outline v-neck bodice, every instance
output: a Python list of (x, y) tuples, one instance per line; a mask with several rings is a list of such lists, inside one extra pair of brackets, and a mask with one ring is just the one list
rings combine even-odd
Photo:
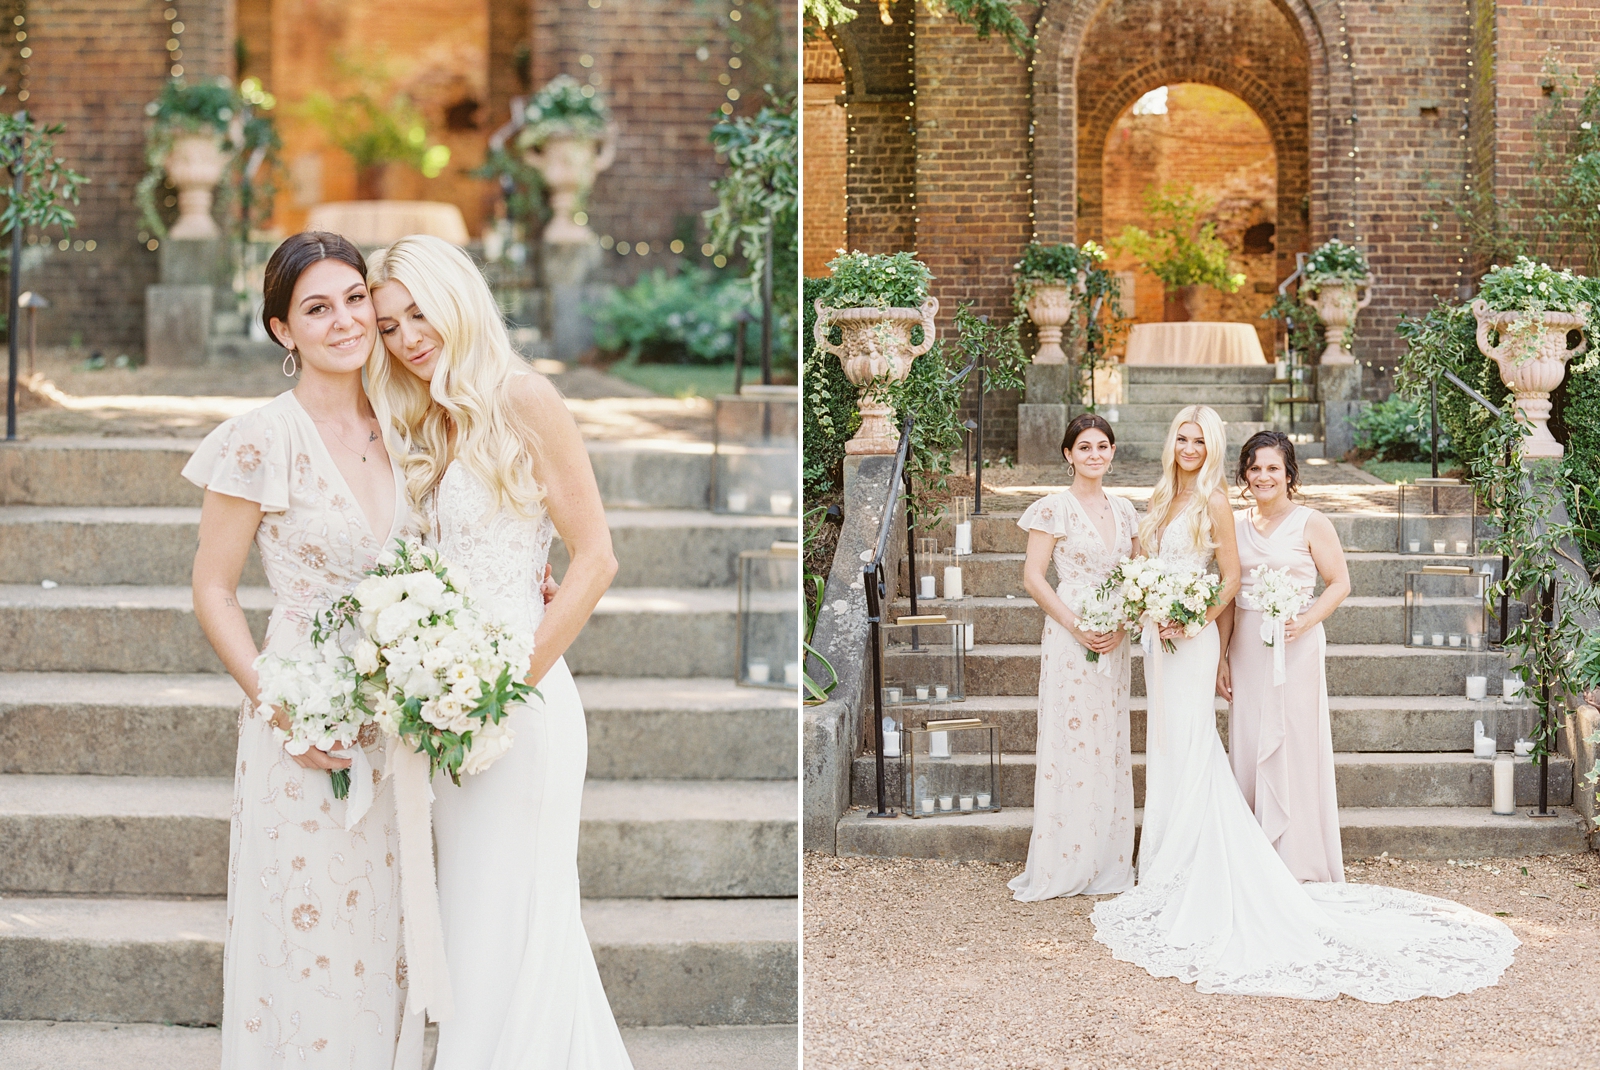
[(1112, 506), (1115, 526), (1110, 546), (1070, 490), (1064, 490), (1036, 501), (1017, 522), (1022, 529), (1044, 531), (1055, 538), (1052, 556), (1059, 588), (1079, 590), (1095, 586), (1104, 581), (1121, 558), (1131, 554), (1133, 534), (1136, 529), (1136, 516), (1132, 506), (1126, 499), (1106, 494)]
[(1319, 576), (1305, 534), (1305, 527), (1313, 511), (1307, 506), (1298, 506), (1280, 521), (1270, 534), (1261, 534), (1253, 522), (1254, 508), (1239, 512), (1235, 521), (1242, 576), (1241, 596), (1246, 601), (1254, 585), (1250, 575), (1253, 569), (1264, 566), (1271, 569), (1286, 569), (1297, 584), (1308, 590), (1313, 589)]
[[(332, 455), (332, 451), (316, 422), (292, 389), (286, 393), (305, 422), (310, 425), (312, 443), (320, 449), (319, 468), (329, 473), (329, 479), (337, 484), (333, 488), (337, 505), (342, 508), (345, 502), (349, 502), (370, 533), (377, 534), (378, 527), (366, 513), (348, 480)], [(386, 529), (385, 544), (395, 536), (398, 525), (402, 524), (406, 507), (406, 489), (402, 471), (381, 445), (374, 442), (383, 461), (387, 463), (394, 488), (394, 506), (389, 524)]]
[(390, 527), (381, 538), (375, 534), (312, 421), (290, 391), (266, 405), (225, 422), (205, 438), (183, 470), (184, 477), (211, 491), (256, 502), (265, 513), (255, 538), (267, 578), (277, 599), (268, 628), (267, 649), (285, 655), (308, 643), (311, 618), (355, 585), (390, 540), (417, 529), (399, 470), (384, 451), (396, 483), (396, 508)]

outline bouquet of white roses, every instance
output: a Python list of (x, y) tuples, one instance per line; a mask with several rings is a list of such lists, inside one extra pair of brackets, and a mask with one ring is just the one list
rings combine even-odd
[[(362, 728), (372, 720), (356, 697), (357, 677), (351, 658), (339, 647), (332, 633), (322, 633), (309, 656), (292, 659), (264, 653), (255, 660), (259, 684), (259, 712), (270, 719), (278, 706), (290, 717), (290, 729), (272, 728), (291, 756), (305, 754), (312, 746), (327, 752), (356, 745)], [(330, 770), (335, 798), (346, 799), (350, 786), (349, 769)]]
[(532, 637), (503, 627), (478, 612), (435, 552), (407, 539), (384, 553), (351, 593), (333, 604), (328, 616), (336, 627), (353, 623), (361, 634), (349, 658), (360, 677), (354, 698), (390, 738), (398, 736), (430, 759), (430, 775), (444, 769), (458, 785), (460, 775), (481, 772), (510, 749), (515, 732), (503, 721), (509, 706), (538, 692), (523, 680), (533, 648)]
[[(1104, 633), (1114, 631), (1122, 627), (1125, 619), (1121, 595), (1117, 587), (1109, 581), (1089, 591), (1076, 608), (1080, 629), (1090, 633)], [(1103, 675), (1109, 674), (1110, 666), (1096, 650), (1085, 649), (1086, 662), (1098, 664), (1098, 671)]]
[[(1187, 638), (1193, 638), (1204, 628), (1206, 609), (1216, 605), (1221, 586), (1218, 576), (1191, 569), (1177, 568), (1158, 558), (1123, 558), (1107, 582), (1107, 586), (1115, 585), (1122, 597), (1124, 620), (1142, 630), (1170, 625), (1181, 626)], [(1172, 641), (1162, 639), (1163, 649), (1170, 653), (1176, 649)]]
[(1286, 683), (1286, 660), (1284, 650), (1285, 625), (1310, 603), (1310, 594), (1291, 577), (1288, 569), (1273, 569), (1263, 565), (1251, 570), (1252, 590), (1240, 596), (1240, 602), (1248, 609), (1259, 611), (1264, 617), (1259, 631), (1261, 639), (1268, 646), (1274, 648), (1274, 686)]

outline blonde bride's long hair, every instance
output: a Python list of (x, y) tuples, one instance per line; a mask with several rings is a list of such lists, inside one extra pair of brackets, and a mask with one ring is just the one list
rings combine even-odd
[[(1150, 557), (1160, 552), (1160, 546), (1153, 540), (1171, 524), (1188, 523), (1195, 547), (1209, 551), (1217, 545), (1209, 510), (1210, 496), (1217, 490), (1227, 493), (1224, 483), (1225, 425), (1214, 409), (1204, 405), (1191, 405), (1180, 410), (1171, 423), (1162, 450), (1162, 474), (1153, 492), (1139, 530), (1141, 551)], [(1194, 482), (1190, 499), (1168, 525), (1163, 523), (1179, 488), (1180, 471), (1176, 459), (1176, 439), (1179, 428), (1186, 423), (1199, 425), (1205, 442), (1206, 455)]]
[(369, 262), (368, 285), (372, 292), (393, 281), (402, 284), (442, 341), (431, 381), (425, 382), (393, 358), (380, 338), (366, 365), (368, 393), (380, 423), (404, 471), (410, 498), (420, 504), (433, 492), (452, 459), (462, 460), (491, 493), (495, 506), (532, 519), (542, 513), (543, 490), (532, 475), (540, 443), (536, 433), (513, 409), (506, 383), (525, 367), (511, 346), (504, 322), (485, 279), (463, 251), (437, 237), (413, 234), (376, 253)]

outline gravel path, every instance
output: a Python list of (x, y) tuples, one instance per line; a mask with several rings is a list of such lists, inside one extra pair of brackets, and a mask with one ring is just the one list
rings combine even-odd
[(1563, 1070), (1600, 1065), (1596, 1044), (1600, 994), (1594, 975), (1600, 956), (1600, 855), (1474, 860), (1458, 864), (1377, 859), (1347, 865), (1347, 880), (1412, 888), (1503, 916), (1524, 945), (1498, 986), (1447, 999), (1374, 1006), (1346, 998), (1327, 1003), (1200, 994), (1173, 979), (1154, 979), (1093, 941), (1089, 897), (1023, 904), (1013, 902), (1005, 883), (1022, 870), (1019, 864), (837, 858), (806, 856), (804, 898), (804, 1045), (806, 1065), (841, 1070), (864, 1067), (934, 1070), (1119, 1070), (1123, 1068), (1337, 1068), (1341, 1070), (1435, 1067), (1445, 1070)]

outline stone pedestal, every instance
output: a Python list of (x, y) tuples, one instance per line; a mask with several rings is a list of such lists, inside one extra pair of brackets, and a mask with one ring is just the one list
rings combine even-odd
[(162, 242), (159, 248), (160, 279), (163, 285), (207, 285), (224, 289), (232, 287), (225, 239), (220, 238), (207, 239), (169, 239)]
[(1028, 465), (1063, 464), (1061, 445), (1069, 418), (1069, 405), (1075, 385), (1074, 366), (1069, 364), (1034, 364), (1025, 369), (1025, 401), (1018, 406), (1018, 463)]
[(146, 287), (145, 326), (145, 358), (148, 365), (168, 367), (198, 366), (205, 364), (214, 306), (214, 287), (207, 285), (178, 285), (160, 284)]
[(596, 280), (602, 252), (597, 244), (541, 242), (540, 246), (541, 272), (547, 296), (543, 335), (548, 339), (551, 358), (568, 363), (575, 361), (594, 347), (593, 322), (584, 310), (586, 305), (603, 299), (604, 291)]
[(1354, 445), (1353, 421), (1366, 405), (1361, 399), (1362, 367), (1358, 361), (1346, 364), (1325, 364), (1317, 366), (1317, 388), (1323, 411), (1325, 456), (1331, 459), (1341, 459)]

